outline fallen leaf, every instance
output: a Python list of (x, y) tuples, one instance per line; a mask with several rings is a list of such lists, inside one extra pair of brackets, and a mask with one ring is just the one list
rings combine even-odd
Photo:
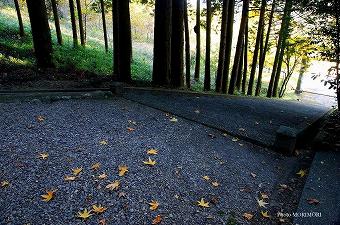
[(254, 215), (250, 213), (244, 213), (243, 216), (247, 221), (250, 221), (253, 217)]
[(10, 183), (8, 182), (10, 181), (4, 180), (2, 181), (1, 182), (1, 187), (5, 187), (9, 186)]
[(53, 199), (54, 195), (54, 193), (57, 191), (53, 190), (51, 191), (46, 191), (46, 194), (42, 195), (41, 196), (43, 201), (48, 202)]
[(266, 218), (270, 218), (270, 215), (268, 215), (268, 211), (263, 212), (265, 211), (261, 211), (261, 213), (262, 217)]
[(41, 123), (42, 122), (46, 121), (45, 120), (45, 117), (41, 115), (40, 115), (36, 117), (36, 120)]
[(198, 206), (205, 208), (209, 208), (210, 206), (209, 207), (209, 202), (205, 202), (203, 197), (202, 199), (201, 197), (201, 200), (199, 201), (197, 201)]
[(102, 140), (98, 143), (101, 145), (107, 145), (108, 143), (108, 141), (106, 140)]
[(301, 177), (304, 177), (306, 174), (306, 170), (304, 170), (300, 169), (299, 172), (295, 173)]
[(257, 199), (256, 199), (259, 206), (262, 207), (266, 208), (266, 205), (270, 203), (265, 202), (262, 198), (261, 200)]
[(284, 184), (279, 184), (279, 188), (283, 189), (287, 189), (288, 187), (288, 185)]
[(155, 155), (158, 154), (158, 150), (154, 149), (149, 149), (147, 152), (147, 154), (151, 155)]
[(152, 225), (156, 225), (160, 223), (162, 220), (162, 219), (161, 215), (158, 215), (153, 219), (152, 224)]
[(243, 192), (250, 193), (251, 191), (251, 189), (247, 187), (243, 188), (241, 188), (240, 191)]
[(156, 161), (152, 160), (151, 159), (149, 156), (148, 161), (144, 161), (142, 162), (146, 165), (153, 166), (156, 164)]
[(101, 164), (98, 162), (94, 164), (91, 166), (91, 169), (95, 171), (96, 171), (100, 168)]
[(201, 112), (198, 110), (193, 111), (198, 114)]
[(117, 180), (111, 183), (106, 186), (106, 189), (110, 189), (111, 191), (116, 190), (118, 190), (120, 185), (120, 181)]
[(46, 160), (48, 158), (49, 154), (47, 153), (39, 153), (38, 158), (43, 159), (41, 160)]
[(220, 185), (217, 181), (213, 181), (215, 182), (212, 182), (212, 186), (217, 187)]
[(106, 224), (106, 219), (100, 219), (98, 222), (99, 225), (106, 225), (107, 223)]
[(261, 198), (264, 199), (269, 199), (268, 195), (265, 193), (260, 193)]
[(85, 220), (89, 218), (91, 215), (92, 217), (91, 210), (89, 212), (87, 209), (83, 209), (85, 210), (78, 212), (78, 213), (77, 217), (82, 219)]
[(73, 174), (76, 176), (80, 174), (82, 172), (83, 168), (81, 166), (80, 168), (76, 168), (72, 169)]
[(100, 205), (96, 206), (98, 205), (94, 205), (92, 206), (93, 210), (92, 211), (98, 214), (100, 214), (107, 210), (108, 209)]
[(153, 200), (149, 203), (148, 203), (150, 206), (150, 210), (154, 211), (155, 210), (158, 208), (159, 204), (157, 201)]
[(314, 198), (311, 198), (307, 199), (308, 204), (311, 204), (316, 205), (320, 203), (320, 201)]
[(65, 176), (64, 179), (66, 181), (75, 181), (77, 177), (73, 176)]
[(99, 175), (98, 178), (102, 180), (107, 178), (107, 174), (105, 173), (103, 173)]
[(132, 120), (128, 120), (128, 123), (135, 125), (137, 125), (137, 122), (136, 122)]
[(239, 131), (244, 132), (246, 130), (243, 128), (239, 128)]
[(239, 140), (239, 139), (235, 137), (231, 140), (234, 142), (240, 141)]
[(217, 137), (215, 135), (210, 133), (211, 134), (208, 134), (209, 137), (213, 139)]
[(178, 119), (174, 117), (173, 116), (170, 120), (170, 122), (178, 122)]
[(119, 171), (119, 176), (124, 176), (128, 171), (128, 167), (124, 165), (120, 165), (118, 169)]
[(129, 133), (130, 132), (135, 131), (135, 128), (128, 127), (127, 129)]
[(207, 181), (211, 180), (210, 179), (210, 177), (208, 176), (203, 176), (203, 179)]
[(244, 146), (244, 144), (243, 143), (239, 143), (239, 146)]
[(250, 173), (253, 178), (256, 178), (257, 175), (254, 173)]
[(126, 193), (124, 192), (120, 192), (118, 195), (119, 198), (124, 197), (126, 197)]

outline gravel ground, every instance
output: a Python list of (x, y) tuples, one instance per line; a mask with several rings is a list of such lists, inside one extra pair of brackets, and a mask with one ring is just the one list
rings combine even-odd
[[(179, 118), (177, 122), (170, 121), (170, 116), (162, 112), (124, 99), (116, 98), (109, 100), (80, 100), (58, 101), (50, 104), (37, 102), (0, 104), (0, 181), (9, 181), (9, 185), (0, 187), (0, 224), (98, 224), (99, 220), (104, 218), (107, 224), (151, 224), (156, 215), (161, 215), (163, 224), (226, 224), (235, 220), (239, 224), (276, 224), (277, 217), (273, 214), (271, 219), (262, 218), (256, 199), (260, 192), (266, 192), (269, 197), (267, 208), (272, 214), (279, 208), (294, 210), (292, 204), (283, 205), (277, 191), (278, 184), (286, 184), (297, 179), (295, 173), (301, 166), (299, 159), (295, 157), (288, 158), (242, 141), (235, 141), (232, 137), (223, 135), (219, 132), (196, 123)], [(109, 208), (101, 215), (94, 215), (84, 222), (76, 217), (78, 211), (90, 207), (97, 203)], [(146, 151), (150, 148), (158, 149), (158, 155), (150, 157), (158, 162), (154, 167), (145, 166), (142, 161), (148, 158)], [(77, 181), (65, 182), (63, 177), (71, 174), (71, 168), (84, 167)], [(53, 199), (49, 202), (42, 201), (40, 196), (47, 190), (57, 190)], [(110, 191), (105, 188), (109, 181), (120, 180), (121, 186), (118, 191)], [(122, 164), (129, 166), (129, 171), (124, 177), (119, 177), (117, 167)], [(209, 201), (211, 208), (199, 208), (195, 202), (202, 198)], [(156, 211), (150, 211), (148, 203), (156, 199), (160, 205)], [(241, 216), (246, 212), (252, 213), (254, 217), (249, 223)], [(92, 171), (90, 166), (97, 162), (102, 163), (99, 171)], [(38, 153), (48, 152), (49, 156), (47, 160), (38, 159)], [(105, 180), (98, 180), (97, 176), (104, 171), (109, 177)], [(299, 189), (293, 189), (285, 198), (298, 195)], [(220, 184), (217, 188), (212, 186), (211, 181), (216, 181)], [(204, 180), (202, 176), (210, 176), (211, 182)], [(101, 140), (107, 140), (107, 145), (100, 145)], [(39, 116), (43, 116), (43, 121), (38, 121)], [(128, 127), (136, 129), (129, 132)]]

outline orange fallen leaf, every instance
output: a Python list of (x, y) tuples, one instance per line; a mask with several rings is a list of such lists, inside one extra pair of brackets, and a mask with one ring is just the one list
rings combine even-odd
[(128, 127), (127, 129), (129, 133), (130, 132), (135, 131), (135, 128)]
[(153, 219), (152, 224), (152, 225), (156, 225), (160, 223), (162, 220), (162, 219), (161, 215), (158, 215)]
[(158, 150), (154, 149), (149, 149), (147, 152), (147, 154), (151, 155), (155, 155), (158, 154)]
[(118, 190), (120, 186), (120, 181), (117, 180), (111, 183), (106, 186), (106, 189), (108, 189), (112, 191), (114, 190)]
[(155, 210), (158, 208), (159, 204), (157, 201), (153, 200), (149, 203), (148, 203), (150, 206), (150, 210), (154, 211)]
[(247, 212), (243, 214), (243, 216), (246, 220), (250, 221), (253, 217), (254, 215), (250, 213), (247, 213)]
[(100, 219), (98, 222), (99, 225), (106, 225), (107, 223), (106, 224), (106, 219)]
[(48, 202), (53, 199), (54, 195), (56, 191), (57, 190), (53, 190), (51, 191), (46, 191), (46, 194), (42, 195), (41, 196), (43, 201)]
[(119, 176), (124, 176), (128, 171), (128, 167), (125, 165), (120, 165), (118, 169), (119, 171)]
[(151, 159), (149, 156), (148, 161), (144, 161), (142, 162), (146, 165), (153, 166), (156, 164), (156, 161)]
[(83, 209), (85, 210), (78, 212), (78, 213), (77, 217), (82, 219), (85, 220), (92, 216), (91, 211), (92, 210), (88, 211), (87, 209)]
[(106, 211), (107, 209), (107, 208), (100, 205), (96, 206), (98, 205), (94, 205), (92, 206), (93, 210), (92, 211), (98, 214), (100, 214)]
[(98, 162), (96, 163), (91, 166), (91, 169), (96, 171), (97, 170), (100, 168), (101, 164)]
[(82, 172), (83, 168), (81, 166), (80, 168), (76, 168), (72, 169), (73, 174), (76, 176), (80, 174)]

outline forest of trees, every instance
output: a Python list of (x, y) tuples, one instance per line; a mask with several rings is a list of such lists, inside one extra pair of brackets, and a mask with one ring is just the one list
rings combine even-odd
[[(200, 0), (196, 1), (196, 25), (194, 29), (196, 41), (195, 68), (192, 75), (190, 65), (192, 60), (190, 49), (190, 35), (188, 23), (188, 0), (138, 0), (142, 4), (147, 4), (154, 7), (154, 42), (152, 84), (156, 86), (162, 86), (174, 88), (190, 88), (192, 82), (200, 79), (201, 37), (201, 26), (205, 29), (205, 38), (204, 91), (209, 91), (214, 83), (214, 92), (233, 94), (238, 93), (259, 96), (263, 82), (263, 72), (270, 47), (275, 49), (274, 59), (270, 59), (271, 73), (269, 85), (266, 91), (266, 97), (281, 97), (285, 91), (287, 83), (293, 71), (299, 67), (302, 74), (311, 58), (318, 54), (328, 60), (336, 63), (333, 78), (324, 82), (338, 92), (340, 98), (339, 65), (339, 16), (340, 4), (338, 0), (206, 0), (204, 10)], [(131, 73), (132, 50), (130, 7), (130, 2), (125, 0), (96, 0), (95, 3), (98, 7), (98, 11), (101, 12), (106, 51), (108, 51), (107, 28), (105, 15), (108, 8), (112, 10), (113, 28), (113, 70), (112, 79), (117, 81), (132, 82)], [(30, 0), (26, 0), (30, 20), (37, 65), (41, 68), (53, 67), (51, 33), (49, 25), (45, 0)], [(74, 47), (79, 47), (78, 38), (81, 46), (86, 46), (86, 25), (82, 19), (82, 11), (80, 0), (69, 0), (69, 5)], [(211, 46), (212, 18), (218, 16), (219, 24), (218, 30), (220, 37), (217, 68), (215, 76), (211, 76)], [(57, 7), (58, 0), (46, 0), (51, 2), (57, 37), (59, 46), (63, 44), (62, 33), (60, 27)], [(309, 26), (308, 34), (310, 38), (301, 38), (293, 35), (292, 28), (300, 25), (292, 18), (300, 18), (304, 26)], [(19, 35), (24, 35), (18, 0), (14, 0), (19, 23)], [(251, 30), (249, 26), (249, 18), (257, 20), (255, 29)], [(242, 10), (240, 20), (234, 20), (238, 9)], [(239, 26), (238, 33), (234, 34), (234, 25)], [(251, 41), (249, 37), (253, 30), (255, 39)], [(205, 15), (206, 21), (201, 21), (201, 15)], [(233, 52), (232, 45), (237, 46)], [(237, 35), (236, 39), (232, 38)]]

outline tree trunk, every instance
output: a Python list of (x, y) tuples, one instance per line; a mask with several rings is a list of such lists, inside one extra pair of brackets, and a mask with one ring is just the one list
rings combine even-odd
[(263, 48), (262, 53), (260, 57), (259, 66), (258, 78), (256, 88), (255, 95), (258, 96), (260, 95), (262, 83), (262, 77), (265, 60), (267, 51), (268, 51), (268, 47), (271, 29), (273, 21), (275, 8), (276, 0), (273, 0), (272, 7), (271, 9), (269, 18), (267, 31), (266, 36), (265, 43)]
[(184, 44), (184, 5), (182, 0), (173, 0), (172, 4), (172, 25), (171, 48), (171, 67), (170, 80), (171, 86), (176, 88), (184, 86), (184, 78), (183, 69), (184, 63), (183, 58)]
[(340, 26), (339, 17), (340, 17), (339, 13), (340, 9), (340, 5), (338, 0), (335, 0), (336, 18), (336, 57), (336, 88), (337, 96), (338, 110), (340, 110), (340, 75), (339, 71), (340, 55)]
[(226, 43), (227, 41), (226, 48), (225, 56), (224, 67), (222, 77), (222, 91), (223, 93), (227, 93), (227, 91), (229, 84), (228, 85), (229, 77), (229, 69), (231, 58), (232, 43), (233, 37), (234, 14), (235, 6), (235, 0), (229, 0), (228, 12), (227, 27), (227, 32)]
[(222, 18), (221, 25), (220, 45), (219, 54), (218, 65), (216, 77), (215, 90), (216, 92), (220, 92), (221, 90), (222, 84), (222, 80), (224, 65), (226, 49), (227, 24), (227, 20), (228, 10), (229, 0), (223, 0)]
[(172, 0), (156, 0), (155, 5), (154, 45), (153, 73), (152, 77), (152, 81), (153, 85), (160, 86), (168, 86), (170, 83), (171, 58), (171, 30), (172, 19), (171, 21), (172, 15)]
[(85, 40), (84, 29), (83, 22), (82, 13), (80, 0), (76, 0), (77, 8), (78, 17), (79, 27), (80, 34), (81, 44), (83, 46), (85, 46)]
[(62, 37), (60, 26), (58, 11), (57, 6), (56, 0), (51, 0), (51, 2), (53, 13), (55, 25), (57, 37), (58, 43), (60, 45), (62, 45), (63, 42)]
[(191, 73), (191, 68), (190, 49), (190, 35), (189, 30), (188, 13), (187, 4), (187, 0), (184, 0), (184, 21), (185, 39), (185, 48), (186, 74), (186, 84), (188, 89), (190, 89), (191, 85), (191, 77), (190, 79)]
[(242, 49), (242, 43), (244, 38), (244, 34), (246, 25), (247, 17), (248, 19), (249, 0), (243, 0), (243, 5), (242, 16), (241, 20), (239, 33), (238, 40), (235, 53), (234, 62), (230, 80), (229, 88), (228, 93), (230, 94), (234, 94), (235, 88), (238, 72), (239, 65), (240, 61), (240, 57)]
[(241, 54), (239, 60), (239, 66), (237, 71), (238, 71), (236, 83), (236, 87), (239, 92), (241, 89), (242, 73), (243, 68), (244, 54), (244, 38), (242, 43), (241, 50)]
[(205, 69), (204, 88), (205, 91), (210, 91), (211, 82), (210, 65), (210, 58), (211, 32), (211, 21), (212, 17), (211, 12), (211, 0), (206, 0), (207, 7), (207, 11), (206, 20), (207, 18), (206, 25), (207, 23), (206, 30), (206, 50)]
[(197, 0), (196, 18), (196, 25), (194, 29), (194, 30), (196, 34), (196, 55), (195, 72), (194, 77), (196, 81), (198, 81), (200, 76), (200, 37), (200, 16), (201, 16), (200, 9), (200, 4), (201, 0)]
[(113, 36), (113, 80), (118, 80), (119, 68), (118, 62), (119, 56), (119, 26), (118, 7), (118, 0), (114, 0), (112, 3), (112, 12)]
[(74, 4), (73, 0), (69, 0), (70, 13), (72, 28), (73, 42), (73, 46), (76, 47), (78, 46), (78, 43), (77, 30), (75, 16), (74, 8)]
[(43, 68), (53, 67), (52, 58), (52, 45), (50, 29), (48, 22), (48, 20), (45, 2), (44, 0), (26, 0), (30, 20), (32, 36), (33, 38), (34, 51), (36, 58), (36, 62), (38, 67)]
[(295, 91), (296, 94), (300, 94), (302, 92), (301, 88), (302, 82), (303, 77), (306, 70), (306, 65), (307, 61), (306, 57), (307, 56), (303, 57), (302, 62), (301, 69), (300, 67), (299, 75), (296, 88)]
[(19, 28), (19, 33), (20, 37), (23, 37), (25, 35), (24, 28), (22, 20), (21, 12), (19, 2), (18, 4), (18, 0), (14, 0), (16, 11), (18, 20)]
[(261, 2), (261, 6), (259, 19), (257, 31), (256, 41), (255, 46), (252, 63), (249, 81), (247, 95), (252, 95), (253, 93), (253, 88), (254, 84), (255, 76), (257, 65), (258, 55), (260, 46), (261, 36), (262, 31), (264, 28), (264, 21), (266, 6), (266, 1), (268, 0), (262, 0)]
[(105, 51), (108, 52), (108, 42), (107, 31), (106, 24), (105, 9), (104, 0), (100, 0), (101, 8), (102, 19), (103, 27), (104, 40), (105, 44)]
[(132, 82), (131, 73), (132, 48), (131, 29), (130, 13), (129, 6), (129, 1), (125, 0), (117, 0), (118, 8), (118, 62), (118, 81), (127, 82)]
[(243, 65), (244, 63), (243, 70), (242, 87), (242, 93), (245, 94), (246, 88), (247, 77), (248, 63), (248, 27), (249, 17), (246, 24), (246, 28), (244, 38), (244, 60)]
[(290, 15), (292, 7), (292, 0), (286, 0), (286, 2), (284, 10), (284, 14), (282, 18), (281, 29), (280, 28), (279, 38), (277, 46), (277, 50), (275, 56), (273, 68), (271, 77), (267, 93), (267, 97), (273, 97), (277, 96), (277, 88), (280, 76), (280, 72), (283, 58), (286, 41), (286, 40), (288, 36), (290, 19)]

